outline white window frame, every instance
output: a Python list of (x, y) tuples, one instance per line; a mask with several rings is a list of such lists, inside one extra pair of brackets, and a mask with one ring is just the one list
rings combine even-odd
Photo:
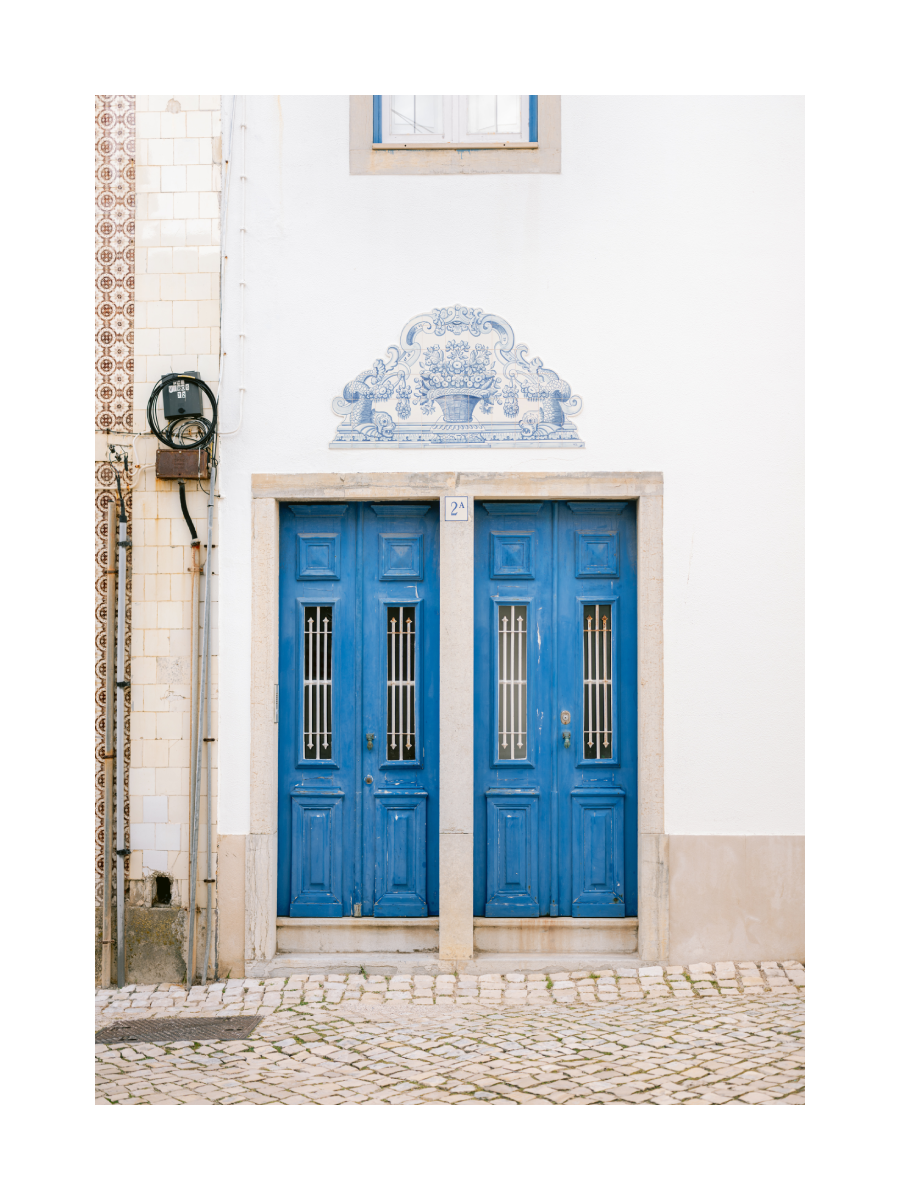
[(443, 95), (442, 132), (439, 137), (432, 133), (412, 134), (392, 134), (390, 130), (392, 95), (381, 95), (381, 141), (372, 145), (394, 148), (436, 148), (476, 146), (480, 148), (532, 146), (538, 144), (529, 142), (530, 130), (530, 108), (528, 95), (520, 96), (520, 135), (505, 135), (493, 133), (469, 134), (467, 130), (467, 113), (468, 95)]

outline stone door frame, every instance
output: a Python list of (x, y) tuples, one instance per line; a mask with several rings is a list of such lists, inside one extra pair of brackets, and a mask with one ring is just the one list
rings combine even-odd
[[(245, 954), (247, 965), (271, 961), (276, 949), (277, 820), (277, 736), (275, 694), (278, 677), (278, 504), (287, 501), (442, 501), (445, 496), (461, 495), (475, 500), (633, 500), (637, 502), (638, 679), (638, 954), (646, 962), (668, 961), (668, 839), (665, 833), (663, 777), (663, 477), (661, 472), (434, 472), (252, 474), (251, 752), (250, 821), (245, 860)], [(474, 954), (473, 865), (474, 511), (467, 522), (441, 522), (440, 771), (440, 883), (439, 954), (443, 960), (470, 960)]]

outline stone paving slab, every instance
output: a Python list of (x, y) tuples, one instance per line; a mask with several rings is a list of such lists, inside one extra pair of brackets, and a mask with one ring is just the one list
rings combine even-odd
[(141, 985), (97, 993), (97, 1029), (116, 1020), (142, 1017), (262, 1015), (257, 1032), (245, 1040), (112, 1045), (97, 1052), (97, 1103), (104, 1104), (764, 1104), (803, 1104), (803, 966), (793, 963), (705, 963), (653, 968), (494, 975), (330, 975), (219, 982), (205, 988)]

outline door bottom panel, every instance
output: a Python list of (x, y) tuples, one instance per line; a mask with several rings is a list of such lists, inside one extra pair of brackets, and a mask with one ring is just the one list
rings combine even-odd
[(426, 873), (426, 815), (428, 794), (425, 790), (392, 788), (375, 790), (375, 894), (374, 917), (424, 917), (428, 915), (425, 891)]
[(540, 794), (537, 789), (491, 788), (485, 793), (487, 842), (488, 847), (486, 916), (535, 917), (539, 915), (538, 885), (538, 827)]
[(616, 918), (624, 912), (624, 790), (615, 788), (575, 788), (571, 794), (572, 867), (573, 890), (572, 917)]
[(343, 792), (336, 789), (305, 789), (303, 793), (295, 792), (291, 798), (292, 827), (291, 831), (292, 857), (290, 915), (295, 916), (342, 916)]

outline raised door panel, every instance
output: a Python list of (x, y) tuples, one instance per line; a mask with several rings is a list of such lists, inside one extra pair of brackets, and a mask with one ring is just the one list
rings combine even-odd
[(392, 536), (379, 534), (380, 581), (389, 581), (413, 582), (424, 580), (424, 564), (423, 535)]
[(487, 894), (485, 916), (509, 916), (532, 917), (539, 915), (538, 890), (538, 817), (540, 796), (538, 791), (489, 789), (486, 795), (487, 849)]
[(619, 917), (624, 915), (624, 793), (619, 789), (593, 789), (579, 788), (572, 791), (571, 800), (573, 888), (572, 915), (578, 917)]
[(342, 916), (343, 793), (335, 790), (310, 790), (303, 793), (295, 792), (292, 797), (292, 856), (290, 916)]
[(339, 580), (341, 575), (340, 533), (309, 534), (301, 533), (297, 535), (297, 580)]
[(375, 793), (375, 817), (376, 833), (375, 856), (375, 892), (374, 915), (384, 917), (415, 917), (428, 915), (426, 893), (426, 826), (427, 792), (380, 789)]

